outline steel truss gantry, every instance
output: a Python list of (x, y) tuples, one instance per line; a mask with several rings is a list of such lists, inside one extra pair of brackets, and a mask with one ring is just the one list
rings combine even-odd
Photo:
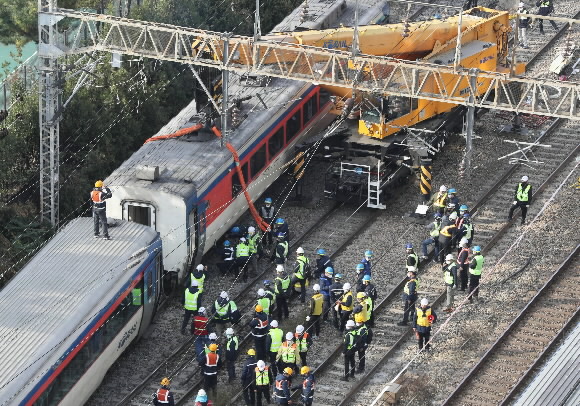
[[(43, 214), (51, 212), (51, 221), (58, 218), (58, 197), (58, 132), (58, 121), (53, 119), (60, 103), (60, 94), (55, 84), (58, 74), (57, 56), (103, 51), (208, 67), (244, 74), (263, 75), (359, 90), (365, 92), (424, 99), (461, 105), (579, 120), (577, 105), (580, 97), (580, 84), (543, 78), (533, 78), (506, 73), (462, 68), (454, 60), (445, 65), (368, 55), (354, 55), (350, 52), (292, 44), (269, 37), (254, 38), (129, 19), (107, 15), (87, 13), (53, 7), (57, 0), (39, 0), (39, 33), (41, 37), (39, 48), (42, 81), (41, 86), (41, 171)], [(65, 35), (57, 35), (56, 23), (67, 18), (67, 26), (76, 28)], [(580, 20), (564, 19), (573, 24), (579, 24)], [(486, 88), (478, 85), (483, 81), (490, 83)], [(49, 190), (53, 199), (46, 198)]]

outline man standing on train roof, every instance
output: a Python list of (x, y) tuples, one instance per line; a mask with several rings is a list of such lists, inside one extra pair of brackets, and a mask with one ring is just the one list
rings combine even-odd
[(170, 390), (170, 382), (169, 378), (165, 377), (161, 381), (161, 388), (157, 390), (153, 397), (153, 404), (156, 406), (173, 406), (175, 405), (174, 401), (174, 397)]
[(185, 335), (187, 326), (191, 317), (195, 316), (201, 306), (200, 293), (198, 289), (198, 285), (197, 281), (193, 281), (190, 286), (185, 289), (183, 304), (185, 310), (182, 324), (181, 329), (181, 334)]
[(100, 222), (103, 226), (103, 238), (107, 240), (110, 239), (106, 215), (106, 199), (112, 198), (112, 193), (108, 187), (105, 187), (102, 180), (95, 181), (95, 186), (91, 193), (91, 199), (93, 212), (94, 226), (94, 238), (100, 238)]
[(521, 224), (524, 225), (526, 220), (527, 212), (532, 200), (532, 186), (528, 183), (529, 177), (524, 175), (515, 190), (514, 197), (515, 199), (509, 211), (508, 220), (511, 221), (515, 210), (518, 206), (521, 210), (522, 215), (521, 220)]
[(317, 250), (318, 257), (316, 261), (316, 268), (313, 273), (314, 273), (313, 278), (316, 280), (320, 279), (320, 278), (328, 267), (333, 268), (333, 265), (331, 259), (323, 248)]
[(270, 226), (265, 233), (264, 239), (264, 243), (270, 245), (273, 243), (273, 231), (275, 215), (277, 211), (275, 207), (272, 203), (272, 199), (268, 196), (264, 201), (264, 205), (260, 209), (260, 214), (263, 220)]

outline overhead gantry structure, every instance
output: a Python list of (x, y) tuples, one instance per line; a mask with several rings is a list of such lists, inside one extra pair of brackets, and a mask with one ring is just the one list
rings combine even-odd
[[(402, 96), (469, 106), (579, 120), (577, 105), (580, 97), (580, 83), (534, 78), (516, 75), (513, 71), (498, 72), (463, 68), (453, 59), (433, 63), (362, 54), (355, 55), (351, 52), (290, 42), (286, 36), (247, 37), (110, 16), (55, 8), (56, 0), (39, 0), (40, 61), (45, 66), (40, 97), (41, 143), (41, 156), (47, 156), (46, 164), (41, 165), (41, 190), (53, 194), (52, 200), (43, 198), (43, 215), (52, 212), (50, 219), (55, 225), (58, 219), (58, 199), (53, 197), (58, 194), (58, 170), (47, 177), (47, 168), (58, 168), (58, 122), (57, 118), (59, 93), (56, 89), (58, 71), (56, 58), (66, 55), (101, 51), (207, 67), (243, 74), (270, 76), (372, 93), (379, 95)], [(65, 36), (57, 32), (56, 23), (66, 18), (77, 28)], [(478, 84), (482, 80), (490, 83), (485, 92), (481, 92)], [(576, 25), (580, 20), (560, 19)], [(435, 88), (425, 85), (435, 82)]]

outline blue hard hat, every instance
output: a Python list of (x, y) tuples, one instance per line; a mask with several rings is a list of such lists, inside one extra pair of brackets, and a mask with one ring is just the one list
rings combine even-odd
[(335, 279), (342, 279), (343, 275), (339, 273), (338, 272), (335, 276)]
[(371, 280), (371, 276), (370, 275), (366, 275), (363, 277), (363, 281), (369, 281)]
[(223, 243), (224, 246), (227, 247), (231, 246), (231, 244), (229, 240), (225, 240)]
[(284, 224), (284, 219), (282, 218), (277, 218), (275, 223), (279, 225)]
[(434, 218), (440, 218), (442, 217), (441, 213), (438, 212), (434, 214)]
[(481, 252), (481, 247), (479, 246), (474, 246), (472, 249), (473, 252)]
[(456, 193), (456, 189), (452, 188), (451, 187), (448, 191), (449, 194)]
[(317, 252), (318, 255), (326, 255), (326, 251), (325, 250), (321, 248), (322, 249), (318, 249)]
[(364, 254), (366, 256), (372, 257), (373, 255), (373, 251), (371, 250), (366, 250)]
[(231, 231), (233, 233), (240, 233), (240, 228), (236, 226), (232, 228)]
[(364, 270), (365, 268), (364, 264), (360, 263), (356, 265), (356, 270)]
[(465, 213), (464, 212), (463, 217), (466, 219), (470, 218), (470, 214), (469, 213)]
[(324, 272), (332, 275), (333, 273), (334, 275), (334, 271), (332, 267), (326, 267)]
[(265, 198), (264, 202), (267, 204), (272, 204), (272, 199), (270, 197), (266, 197), (268, 198)]
[(467, 211), (469, 209), (467, 205), (461, 205), (460, 208), (460, 210)]
[(278, 238), (284, 238), (285, 236), (286, 235), (282, 232), (278, 232), (277, 235)]
[(406, 245), (406, 249), (413, 249), (413, 244), (411, 243), (407, 243)]
[(264, 285), (266, 286), (271, 285), (271, 281), (269, 280), (264, 280), (263, 282), (263, 286)]

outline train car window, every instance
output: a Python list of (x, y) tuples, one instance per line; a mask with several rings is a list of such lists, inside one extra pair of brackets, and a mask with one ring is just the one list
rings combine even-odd
[(301, 128), (301, 109), (297, 110), (288, 120), (286, 126), (286, 139), (288, 143), (298, 134)]
[(71, 389), (90, 367), (93, 363), (110, 344), (119, 347), (124, 346), (128, 337), (127, 332), (125, 335), (119, 336), (117, 342), (112, 342), (119, 334), (123, 328), (128, 327), (135, 335), (138, 329), (127, 325), (131, 318), (142, 306), (142, 295), (144, 283), (142, 278), (132, 291), (128, 294), (96, 332), (87, 334), (88, 339), (82, 343), (84, 344), (74, 357), (49, 386), (41, 396), (34, 402), (34, 406), (58, 405)]
[(131, 201), (133, 202), (123, 202), (123, 219), (145, 225), (156, 229), (156, 212), (155, 207), (150, 204)]
[(317, 96), (315, 93), (304, 105), (303, 108), (303, 124), (305, 125), (315, 116), (318, 111)]
[(284, 144), (284, 128), (283, 126), (275, 132), (268, 140), (268, 145), (269, 159), (272, 160), (279, 151), (283, 148)]
[(266, 165), (266, 146), (264, 143), (254, 154), (250, 160), (251, 179), (254, 179), (258, 174)]
[[(237, 170), (233, 169), (232, 172), (232, 197), (236, 197), (241, 191), (242, 193), (242, 186), (238, 175)], [(242, 173), (247, 183), (248, 177), (248, 164), (246, 161), (246, 163), (242, 165)]]

